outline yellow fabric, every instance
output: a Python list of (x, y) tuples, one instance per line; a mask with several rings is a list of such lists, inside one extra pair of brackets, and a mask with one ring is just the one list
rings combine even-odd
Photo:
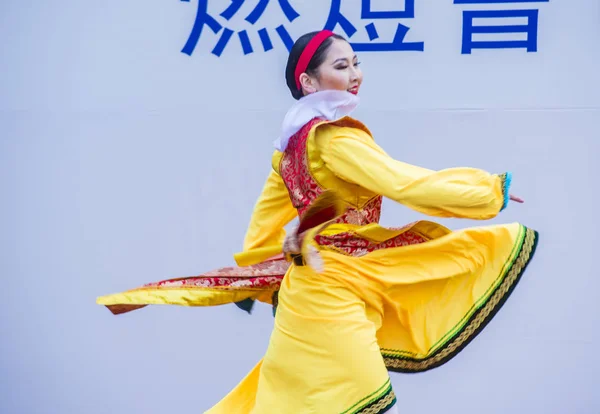
[[(323, 122), (309, 132), (307, 150), (307, 160), (310, 172), (315, 179), (323, 188), (334, 189), (345, 204), (349, 207), (362, 207), (379, 194), (358, 185), (354, 185), (332, 173), (332, 172), (325, 163), (321, 152), (327, 148), (326, 142), (329, 141), (334, 133), (341, 129), (337, 125), (327, 122)], [(352, 128), (348, 127), (344, 129), (350, 130), (357, 134), (361, 134), (372, 141), (368, 129), (362, 124), (351, 118), (344, 118), (344, 125), (352, 125)], [(273, 167), (275, 171), (279, 171), (282, 153), (275, 151), (272, 158)]]
[(271, 257), (281, 252), (284, 239), (286, 233), (284, 227), (297, 216), (297, 212), (292, 205), (286, 188), (281, 177), (276, 171), (272, 170), (268, 176), (254, 209), (245, 238), (242, 252), (236, 254), (234, 258), (239, 266), (246, 266), (258, 263)]
[[(287, 190), (280, 175), (274, 170), (269, 173), (260, 196), (255, 206), (245, 238), (243, 251), (235, 254), (234, 258), (239, 266), (248, 266), (257, 264), (282, 253), (282, 246), (285, 235), (284, 226), (292, 220), (297, 214), (291, 203)], [(190, 306), (213, 306), (237, 302), (247, 299), (258, 300), (265, 303), (271, 304), (274, 290), (251, 289), (239, 288), (228, 290), (216, 286), (207, 288), (199, 287), (188, 287), (164, 289), (148, 288), (140, 288), (103, 296), (97, 298), (96, 303), (104, 306), (125, 305), (167, 305)]]
[(311, 142), (320, 148), (321, 158), (327, 168), (336, 176), (347, 183), (352, 183), (373, 193), (382, 195), (430, 216), (478, 219), (487, 219), (495, 217), (503, 206), (502, 179), (498, 176), (475, 168), (451, 168), (439, 171), (433, 171), (395, 160), (386, 154), (364, 130), (333, 125), (323, 125), (318, 128), (318, 139)]
[[(518, 223), (470, 228), (453, 232), (433, 221), (421, 221), (396, 229), (385, 228), (377, 224), (360, 225), (328, 222), (306, 233), (302, 247), (307, 266), (290, 266), (280, 288), (274, 328), (266, 355), (231, 392), (209, 410), (209, 414), (332, 413), (384, 413), (396, 400), (390, 384), (388, 371), (419, 372), (441, 365), (458, 353), (489, 321), (511, 292), (533, 254), (537, 238), (536, 233)], [(340, 121), (320, 123), (309, 132), (306, 155), (310, 173), (323, 189), (335, 192), (345, 206), (359, 210), (380, 194), (430, 216), (486, 219), (496, 216), (504, 205), (503, 178), (478, 169), (456, 168), (434, 171), (394, 160), (375, 144), (367, 128), (349, 117)], [(253, 211), (242, 251), (234, 256), (240, 266), (252, 265), (281, 253), (286, 225), (297, 215), (279, 172), (281, 153), (273, 154), (273, 166)], [(103, 305), (170, 304), (188, 306), (212, 306), (240, 301), (248, 298), (270, 303), (276, 286), (266, 285), (262, 288), (177, 287), (166, 290), (146, 288), (100, 297), (97, 302)], [(392, 241), (408, 230), (424, 238), (424, 243), (385, 248), (361, 255), (352, 255), (317, 243), (317, 236), (333, 237), (342, 233), (377, 244)], [(313, 266), (315, 256), (322, 260), (322, 269)]]
[[(396, 400), (389, 388), (388, 369), (415, 372), (438, 366), (458, 352), (482, 329), (506, 298), (531, 258), (537, 237), (536, 233), (517, 223), (473, 228), (453, 232), (435, 222), (421, 221), (407, 228), (389, 229), (376, 225), (330, 224), (309, 234), (304, 244), (317, 250), (325, 265), (321, 274), (309, 266), (291, 266), (281, 286), (274, 328), (265, 358), (229, 395), (207, 412), (211, 414), (322, 413), (382, 413)], [(359, 208), (379, 193), (429, 216), (485, 219), (496, 216), (503, 205), (502, 178), (478, 169), (461, 168), (433, 171), (394, 160), (375, 144), (366, 129), (338, 122), (321, 124), (312, 130), (309, 137), (307, 154), (311, 175), (326, 189), (335, 189), (348, 205)], [(430, 240), (420, 244), (377, 250), (359, 257), (341, 254), (315, 242), (315, 234), (328, 235), (349, 232), (376, 242), (389, 240), (409, 229)], [(272, 240), (280, 240), (279, 226), (284, 220), (268, 222), (272, 227), (264, 227), (271, 210), (259, 203), (251, 222), (252, 240), (262, 231)], [(272, 161), (276, 170), (281, 154), (275, 153)]]
[[(292, 267), (281, 288), (274, 330), (259, 373), (253, 372), (251, 378), (243, 380), (225, 399), (226, 404), (213, 407), (208, 413), (219, 414), (230, 412), (223, 407), (253, 407), (249, 410), (232, 411), (239, 413), (299, 412), (314, 413), (361, 412), (346, 410), (378, 389), (389, 379), (386, 369), (405, 361), (393, 357), (406, 356), (426, 361), (417, 370), (423, 370), (438, 361), (425, 359), (445, 344), (461, 329), (472, 314), (486, 304), (495, 288), (505, 279), (528, 230), (519, 224), (474, 228), (452, 233), (427, 243), (376, 251), (358, 258), (322, 250), (326, 270), (318, 275), (309, 266)], [(459, 337), (454, 346), (459, 348), (468, 338)]]
[(97, 298), (96, 303), (103, 306), (118, 305), (166, 305), (189, 306), (214, 306), (238, 302), (249, 298), (261, 301), (267, 303), (271, 303), (271, 298), (273, 291), (268, 291), (260, 289), (244, 288), (232, 290), (216, 287), (208, 288), (197, 288), (188, 287), (164, 289), (148, 288), (139, 288), (128, 291), (101, 296)]
[(262, 359), (256, 365), (236, 387), (226, 396), (219, 401), (212, 409), (205, 413), (248, 413), (252, 412), (255, 402), (255, 397), (258, 386), (258, 382), (262, 365)]
[[(275, 256), (282, 253), (282, 244), (277, 244), (272, 246), (260, 247), (252, 249), (234, 254), (234, 259), (239, 266), (248, 266), (259, 263)], [(286, 231), (282, 229), (283, 232)]]

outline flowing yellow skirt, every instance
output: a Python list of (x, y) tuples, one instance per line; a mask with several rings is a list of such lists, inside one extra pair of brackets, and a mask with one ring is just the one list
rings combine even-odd
[(479, 227), (453, 231), (430, 221), (421, 221), (399, 229), (388, 229), (375, 224), (360, 227), (347, 224), (329, 224), (310, 235), (304, 243), (318, 253), (322, 263), (322, 270), (300, 263), (291, 265), (280, 258), (247, 267), (227, 268), (192, 278), (175, 279), (151, 284), (126, 292), (101, 297), (97, 300), (117, 314), (152, 304), (171, 304), (193, 306), (210, 306), (250, 299), (271, 303), (277, 298), (275, 324), (265, 356), (231, 392), (207, 412), (211, 414), (251, 414), (291, 413), (295, 414), (384, 413), (396, 402), (388, 371), (421, 372), (440, 366), (460, 352), (487, 324), (508, 298), (533, 255), (538, 237), (536, 232), (518, 223)]
[(268, 349), (263, 359), (233, 391), (207, 412), (211, 414), (328, 413), (383, 413), (396, 402), (387, 371), (420, 372), (440, 366), (461, 351), (487, 324), (509, 296), (533, 255), (537, 240), (537, 233), (517, 223), (475, 228), (452, 232), (432, 222), (419, 222), (407, 228), (392, 231), (376, 225), (358, 228), (347, 225), (332, 225), (319, 232), (321, 236), (328, 237), (352, 233), (356, 238), (380, 244), (407, 233), (422, 236), (427, 242), (361, 251), (351, 250), (312, 241), (323, 259), (323, 271), (319, 274), (309, 266), (292, 265), (282, 282), (274, 328)]

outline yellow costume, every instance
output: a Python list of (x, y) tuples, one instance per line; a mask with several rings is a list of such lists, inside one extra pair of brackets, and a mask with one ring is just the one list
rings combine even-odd
[[(214, 414), (254, 414), (287, 413), (294, 414), (383, 413), (396, 402), (387, 371), (416, 372), (438, 367), (460, 352), (489, 321), (511, 293), (533, 254), (537, 240), (537, 233), (517, 223), (479, 227), (454, 232), (434, 222), (420, 221), (395, 230), (378, 226), (382, 195), (430, 216), (488, 219), (496, 216), (508, 203), (509, 174), (495, 175), (474, 168), (455, 168), (433, 171), (393, 160), (375, 143), (366, 127), (350, 117), (332, 122), (314, 119), (293, 136), (284, 152), (276, 152), (273, 157), (273, 170), (255, 207), (242, 252), (235, 256), (239, 266), (257, 266), (281, 251), (285, 233), (283, 227), (297, 215), (301, 217), (314, 201), (327, 190), (334, 190), (346, 207), (345, 213), (336, 219), (306, 232), (303, 242), (304, 257), (290, 265), (280, 286), (237, 290), (214, 287), (194, 297), (184, 286), (164, 296), (151, 290), (138, 290), (100, 298), (99, 303), (109, 306), (166, 303), (202, 306), (252, 299), (271, 303), (273, 291), (279, 290), (274, 330), (265, 356), (239, 385), (207, 413)], [(322, 261), (320, 272), (306, 264), (309, 250), (316, 252)]]

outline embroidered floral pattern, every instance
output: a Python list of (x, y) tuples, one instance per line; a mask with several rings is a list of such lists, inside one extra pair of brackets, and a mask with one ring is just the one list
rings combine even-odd
[(282, 279), (291, 264), (282, 259), (265, 262), (250, 266), (244, 267), (225, 267), (199, 275), (200, 276), (171, 279), (145, 284), (141, 288), (174, 288), (191, 287), (225, 289), (278, 289)]
[[(301, 216), (316, 198), (325, 191), (312, 176), (309, 170), (307, 156), (307, 142), (309, 133), (314, 126), (322, 120), (314, 119), (309, 122), (291, 138), (280, 162), (280, 173), (289, 193), (292, 203)], [(374, 243), (351, 232), (342, 233), (331, 236), (318, 235), (315, 240), (318, 244), (348, 255), (361, 256), (379, 249), (411, 245), (424, 242), (428, 240), (413, 231), (408, 231), (382, 243)], [(378, 223), (381, 215), (382, 197), (376, 196), (361, 208), (350, 208), (334, 222), (363, 226), (372, 223)]]
[(420, 235), (412, 231), (408, 230), (401, 234), (384, 242), (378, 243), (374, 243), (351, 232), (345, 232), (330, 236), (317, 235), (315, 239), (318, 244), (351, 256), (360, 257), (377, 250), (411, 245), (425, 242), (427, 239)]
[[(309, 122), (290, 139), (279, 166), (281, 176), (288, 190), (293, 205), (298, 211), (300, 218), (317, 197), (324, 192), (324, 191), (312, 176), (308, 168), (307, 151), (307, 142), (309, 133), (314, 126), (323, 120), (316, 118)], [(382, 196), (376, 196), (360, 210), (351, 208), (335, 222), (361, 225), (379, 222), (381, 212)]]
[(280, 173), (289, 193), (293, 205), (298, 211), (300, 217), (310, 205), (323, 191), (323, 190), (312, 177), (308, 169), (307, 155), (306, 152), (308, 135), (313, 126), (323, 121), (321, 119), (315, 118), (309, 122), (294, 135), (290, 139), (285, 152), (280, 163)]
[[(279, 258), (274, 260), (265, 261), (258, 264), (244, 267), (226, 267), (217, 269), (198, 276), (170, 279), (146, 284), (136, 289), (129, 290), (128, 293), (140, 292), (150, 290), (163, 290), (187, 288), (209, 289), (225, 291), (244, 290), (268, 290), (275, 291), (279, 290), (282, 280), (290, 265), (285, 259)], [(147, 304), (115, 304), (106, 306), (111, 312), (116, 315), (143, 308)]]
[(262, 262), (254, 265), (242, 267), (225, 267), (204, 273), (198, 277), (217, 277), (224, 276), (228, 277), (232, 276), (243, 277), (253, 277), (264, 276), (281, 275), (285, 274), (290, 264), (282, 257), (279, 259)]
[(358, 225), (364, 225), (372, 223), (378, 223), (380, 219), (382, 203), (382, 196), (377, 196), (370, 201), (360, 210), (352, 208), (346, 211), (336, 222), (339, 223), (344, 223)]
[(204, 288), (224, 289), (229, 290), (262, 289), (278, 289), (283, 278), (283, 274), (279, 276), (253, 277), (249, 278), (229, 277), (193, 277), (160, 281), (160, 282), (151, 283), (144, 285), (142, 289), (147, 288), (187, 288), (191, 287)]

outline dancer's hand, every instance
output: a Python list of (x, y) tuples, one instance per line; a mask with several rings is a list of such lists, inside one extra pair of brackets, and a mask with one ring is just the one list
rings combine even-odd
[(511, 194), (510, 196), (510, 200), (514, 201), (518, 203), (524, 203), (524, 200)]
[(300, 254), (301, 250), (300, 248), (301, 242), (297, 234), (297, 227), (294, 227), (290, 232), (286, 234), (283, 245), (283, 253), (287, 255), (288, 254)]

